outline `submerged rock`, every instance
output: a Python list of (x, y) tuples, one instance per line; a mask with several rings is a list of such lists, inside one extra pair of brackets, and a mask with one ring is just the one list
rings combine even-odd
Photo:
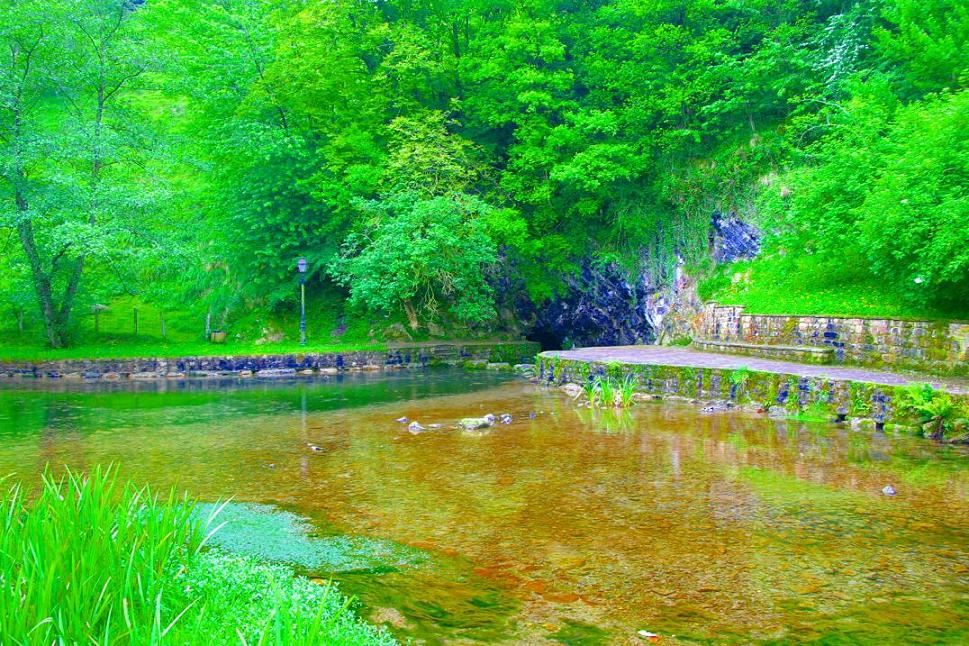
[(409, 419), (405, 416), (403, 417), (398, 418), (394, 421), (401, 424), (405, 424), (408, 423)]
[(707, 413), (718, 412), (726, 411), (731, 409), (732, 405), (728, 402), (719, 401), (715, 401), (709, 403), (701, 409), (701, 412)]
[(504, 413), (499, 416), (499, 420), (501, 424), (511, 424), (512, 422), (512, 417), (510, 414)]
[(578, 398), (583, 392), (582, 387), (576, 384), (572, 383), (568, 383), (561, 386), (560, 389), (561, 390), (574, 399)]
[(887, 485), (881, 489), (882, 493), (887, 496), (895, 496), (897, 493), (896, 489), (891, 485)]
[(489, 414), (483, 417), (473, 418), (463, 418), (459, 420), (458, 425), (465, 430), (476, 430), (490, 427), (494, 425), (496, 419), (493, 414)]

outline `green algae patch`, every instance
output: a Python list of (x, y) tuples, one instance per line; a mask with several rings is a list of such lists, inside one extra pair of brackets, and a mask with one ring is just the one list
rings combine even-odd
[[(427, 560), (426, 555), (419, 550), (388, 541), (369, 538), (338, 535), (332, 536), (314, 536), (315, 529), (304, 517), (267, 505), (251, 503), (228, 503), (218, 512), (216, 524), (221, 526), (209, 540), (209, 545), (234, 553), (253, 557), (262, 561), (289, 564), (311, 573), (337, 573), (360, 572), (376, 574), (394, 571), (402, 567), (419, 565)], [(204, 520), (221, 506), (207, 502), (198, 506), (195, 513)]]
[(568, 646), (606, 646), (615, 642), (607, 631), (594, 625), (572, 620), (565, 620), (561, 629), (549, 636), (553, 641)]
[(871, 502), (869, 495), (862, 492), (842, 489), (829, 485), (817, 483), (769, 469), (753, 467), (742, 467), (733, 471), (737, 480), (744, 483), (763, 500), (783, 505), (805, 505), (815, 507), (825, 507), (835, 505), (845, 505)]

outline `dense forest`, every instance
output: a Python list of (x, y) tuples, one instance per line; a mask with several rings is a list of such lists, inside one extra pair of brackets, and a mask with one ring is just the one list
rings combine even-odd
[(711, 279), (709, 290), (726, 289), (731, 279), (709, 265), (711, 213), (731, 211), (764, 231), (764, 262), (810, 257), (808, 276), (848, 272), (863, 285), (883, 285), (913, 307), (958, 311), (969, 303), (969, 4), (955, 0), (296, 0), (1, 0), (0, 34), (0, 328), (60, 347), (76, 339), (80, 318), (122, 297), (191, 319), (198, 336), (208, 327), (242, 330), (251, 315), (293, 312), (297, 301), (295, 261), (307, 258), (309, 294), (331, 312), (398, 321), (411, 329), (488, 331), (500, 325), (503, 304), (526, 301), (539, 306), (561, 294), (565, 279), (590, 265), (670, 279), (677, 264)]

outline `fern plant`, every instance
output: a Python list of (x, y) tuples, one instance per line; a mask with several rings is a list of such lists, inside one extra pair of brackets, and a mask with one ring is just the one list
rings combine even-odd
[(914, 415), (918, 418), (926, 437), (938, 440), (944, 439), (947, 433), (952, 427), (954, 422), (963, 412), (947, 393), (935, 390), (931, 384), (923, 383), (912, 383), (903, 392), (899, 402), (899, 408), (903, 411)]

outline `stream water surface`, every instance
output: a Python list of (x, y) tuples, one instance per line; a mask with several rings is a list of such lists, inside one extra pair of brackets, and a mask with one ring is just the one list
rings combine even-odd
[[(942, 446), (917, 438), (853, 431), (832, 425), (785, 422), (737, 412), (705, 414), (690, 405), (651, 401), (624, 412), (579, 409), (567, 396), (499, 373), (436, 370), (349, 376), (327, 380), (251, 380), (92, 384), (0, 383), (0, 473), (35, 482), (46, 464), (82, 469), (115, 462), (124, 477), (160, 488), (175, 486), (206, 502), (224, 498), (267, 505), (304, 517), (315, 539), (368, 539), (381, 546), (396, 545), (413, 557), (342, 567), (303, 567), (310, 576), (336, 579), (362, 602), (361, 613), (415, 643), (645, 644), (638, 631), (660, 634), (663, 643), (794, 643), (853, 644), (969, 643), (969, 453), (963, 448)], [(456, 419), (488, 413), (510, 413), (513, 422), (473, 434), (452, 428)], [(444, 427), (414, 434), (395, 420), (401, 416)], [(880, 492), (889, 483), (898, 491), (892, 498)]]

